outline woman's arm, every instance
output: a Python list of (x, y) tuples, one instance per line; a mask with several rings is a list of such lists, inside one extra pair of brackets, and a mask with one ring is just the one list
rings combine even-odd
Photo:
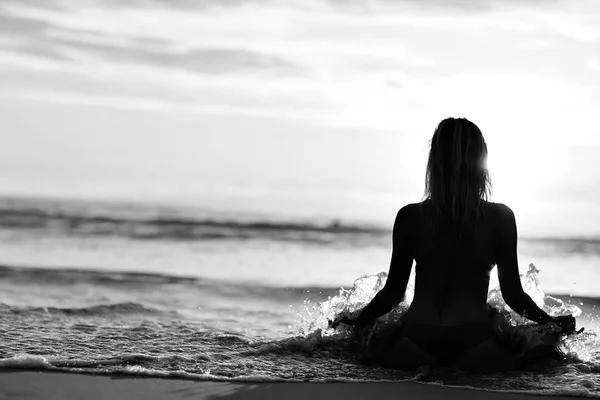
[(515, 217), (513, 211), (508, 207), (502, 204), (498, 204), (499, 208), (499, 225), (500, 233), (497, 257), (498, 277), (503, 298), (509, 307), (522, 316), (538, 323), (554, 322), (554, 319), (537, 306), (528, 294), (523, 290), (519, 274), (517, 255), (517, 233)]
[(389, 272), (386, 283), (369, 304), (365, 306), (357, 318), (353, 319), (342, 320), (341, 322), (356, 326), (366, 325), (372, 322), (379, 317), (392, 310), (398, 303), (404, 299), (413, 261), (413, 256), (408, 242), (411, 225), (409, 205), (408, 205), (399, 210), (394, 223), (392, 238), (392, 253)]

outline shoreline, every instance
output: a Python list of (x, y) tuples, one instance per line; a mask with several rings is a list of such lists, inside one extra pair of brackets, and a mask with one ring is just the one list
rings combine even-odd
[(278, 399), (327, 400), (342, 398), (349, 400), (375, 397), (379, 400), (404, 399), (450, 400), (457, 399), (470, 400), (484, 398), (490, 400), (528, 400), (543, 399), (566, 400), (587, 395), (583, 392), (566, 395), (547, 394), (539, 392), (527, 392), (521, 393), (492, 391), (459, 387), (452, 387), (416, 382), (397, 382), (331, 383), (321, 382), (297, 383), (275, 382), (253, 383), (214, 381), (202, 381), (180, 378), (146, 377), (122, 375), (108, 375), (22, 370), (5, 370), (0, 372), (0, 398), (39, 399), (57, 400), (70, 398), (95, 400), (100, 399), (116, 400), (121, 399), (142, 398), (146, 400), (163, 399), (220, 399), (229, 400), (246, 399), (250, 400), (257, 399), (273, 400)]

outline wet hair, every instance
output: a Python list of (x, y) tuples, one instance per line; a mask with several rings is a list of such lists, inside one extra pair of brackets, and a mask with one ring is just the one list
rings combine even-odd
[(457, 233), (456, 237), (460, 240), (464, 233), (472, 232), (476, 222), (483, 214), (482, 201), (488, 199), (491, 192), (491, 182), (486, 165), (487, 153), (487, 146), (481, 131), (474, 123), (464, 118), (447, 118), (440, 122), (435, 131), (430, 143), (430, 149), (426, 172), (425, 195), (427, 199), (427, 203), (434, 215), (434, 224), (439, 227), (443, 227)]

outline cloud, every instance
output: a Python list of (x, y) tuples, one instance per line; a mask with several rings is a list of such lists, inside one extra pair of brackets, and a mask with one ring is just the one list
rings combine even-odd
[[(11, 46), (11, 50), (39, 57), (65, 61), (69, 60), (69, 51), (74, 50), (81, 56), (87, 54), (93, 59), (102, 59), (117, 63), (137, 63), (167, 68), (183, 69), (195, 73), (219, 74), (236, 73), (263, 73), (271, 76), (300, 74), (303, 68), (277, 55), (244, 49), (233, 49), (214, 47), (199, 47), (178, 51), (171, 46), (167, 45), (168, 41), (155, 38), (143, 38), (112, 35), (103, 35), (98, 32), (86, 32), (82, 30), (61, 27), (55, 18), (50, 18), (46, 21), (38, 19), (0, 14), (0, 31), (17, 39), (18, 44)], [(37, 9), (33, 14), (39, 17)]]
[[(577, 82), (588, 81), (593, 73), (584, 62), (593, 55), (592, 44), (578, 41), (593, 40), (599, 28), (593, 23), (600, 15), (591, 3), (583, 2), (589, 10), (586, 14), (565, 2), (566, 13), (552, 6), (553, 1), (529, 0), (523, 8), (514, 1), (485, 13), (476, 12), (444, 13), (433, 9), (437, 7), (474, 8), (493, 5), (495, 1), (470, 2), (425, 0), (424, 4), (414, 1), (371, 0), (363, 3), (375, 5), (366, 13), (344, 11), (339, 1), (309, 0), (301, 4), (289, 1), (232, 1), (213, 7), (216, 1), (201, 2), (206, 5), (195, 9), (192, 2), (90, 0), (86, 2), (63, 0), (64, 10), (44, 9), (14, 2), (0, 7), (5, 17), (39, 22), (15, 35), (17, 45), (3, 46), (12, 52), (0, 59), (13, 68), (26, 68), (27, 62), (32, 62), (31, 68), (46, 67), (58, 76), (74, 73), (115, 85), (146, 82), (148, 86), (162, 85), (176, 91), (200, 92), (210, 86), (220, 101), (233, 93), (259, 99), (264, 107), (305, 103), (332, 113), (345, 110), (346, 120), (363, 126), (370, 120), (375, 125), (397, 124), (397, 109), (432, 109), (440, 95), (445, 99), (439, 106), (447, 107), (462, 102), (465, 107), (477, 108), (480, 103), (465, 95), (464, 86), (449, 94), (460, 99), (450, 102), (443, 93), (432, 99), (431, 95), (440, 91), (436, 88), (467, 77), (465, 85), (477, 81), (477, 76), (493, 76), (500, 72), (511, 83), (511, 77), (546, 72), (551, 92), (561, 80), (552, 74)], [(525, 82), (522, 88), (525, 98), (533, 89)], [(535, 101), (546, 104), (550, 101), (533, 96)], [(483, 97), (499, 98), (488, 91)]]
[(226, 115), (267, 116), (267, 117), (278, 116), (288, 117), (301, 115), (303, 110), (282, 107), (278, 108), (271, 108), (240, 106), (232, 106), (227, 104), (215, 105), (198, 104), (180, 101), (170, 101), (148, 98), (144, 98), (90, 95), (84, 93), (37, 90), (33, 91), (5, 92), (0, 97), (5, 99), (38, 101), (42, 102), (87, 107), (95, 107), (142, 111), (152, 111), (179, 112), (199, 114)]
[(368, 110), (355, 110), (353, 116), (349, 116), (345, 110), (340, 108), (331, 108), (327, 109), (310, 106), (300, 106), (292, 104), (277, 105), (273, 104), (266, 106), (262, 104), (246, 105), (234, 105), (226, 103), (216, 104), (209, 104), (191, 101), (168, 99), (167, 100), (149, 97), (118, 96), (47, 90), (20, 90), (16, 91), (5, 91), (0, 94), (0, 100), (38, 102), (76, 107), (92, 107), (131, 111), (177, 113), (196, 115), (203, 115), (262, 118), (301, 122), (310, 126), (315, 126), (352, 129), (367, 129), (372, 132), (388, 131), (398, 128), (389, 124), (390, 117), (404, 123), (404, 127), (412, 126), (418, 112), (407, 116), (390, 115), (387, 110), (376, 110), (380, 114), (374, 115)]
[(357, 10), (370, 11), (379, 11), (384, 8), (393, 9), (399, 7), (411, 6), (422, 10), (446, 12), (448, 11), (467, 12), (488, 12), (498, 8), (503, 8), (512, 6), (527, 7), (535, 7), (553, 5), (566, 0), (405, 0), (401, 1), (395, 0), (372, 0), (368, 1), (360, 0), (328, 0), (333, 5), (340, 8), (352, 8)]
[(6, 91), (0, 94), (0, 99), (32, 101), (80, 107), (93, 107), (135, 111), (170, 112), (203, 115), (240, 116), (263, 118), (280, 118), (333, 125), (337, 125), (335, 119), (321, 110), (306, 108), (282, 106), (275, 106), (263, 107), (259, 105), (204, 104), (187, 101), (178, 101), (126, 96), (92, 95), (85, 93), (43, 90), (21, 91)]
[(45, 30), (53, 26), (53, 25), (42, 20), (28, 18), (11, 15), (8, 13), (2, 13), (2, 9), (0, 6), (0, 32), (4, 35), (20, 35), (33, 33), (38, 35)]
[(52, 61), (56, 61), (67, 62), (72, 60), (64, 51), (61, 51), (61, 48), (48, 46), (43, 43), (28, 42), (26, 43), (17, 43), (10, 46), (12, 51), (23, 54), (30, 55), (37, 59), (42, 58), (48, 59)]
[(107, 45), (60, 40), (53, 43), (48, 42), (35, 44), (25, 43), (15, 46), (14, 50), (35, 56), (61, 60), (69, 60), (69, 49), (76, 50), (78, 54), (94, 59), (101, 59), (113, 63), (140, 64), (171, 69), (178, 69), (200, 74), (254, 73), (266, 74), (271, 76), (300, 74), (303, 68), (283, 58), (278, 56), (245, 50), (211, 48), (205, 49), (197, 49), (180, 53), (174, 53), (169, 48), (157, 49), (145, 49), (138, 47), (126, 48)]

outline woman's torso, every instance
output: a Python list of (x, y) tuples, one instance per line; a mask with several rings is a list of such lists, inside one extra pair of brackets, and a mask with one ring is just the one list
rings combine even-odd
[(495, 203), (482, 202), (483, 214), (473, 227), (473, 234), (463, 241), (460, 247), (455, 244), (448, 245), (450, 236), (455, 237), (455, 234), (440, 235), (438, 230), (434, 228), (432, 216), (424, 202), (415, 204), (411, 207), (413, 226), (411, 227), (410, 244), (416, 263), (415, 295), (406, 317), (407, 322), (426, 325), (443, 326), (461, 325), (489, 321), (489, 315), (487, 307), (487, 299), (490, 273), (495, 263), (495, 256), (498, 242), (496, 226), (497, 210)]

